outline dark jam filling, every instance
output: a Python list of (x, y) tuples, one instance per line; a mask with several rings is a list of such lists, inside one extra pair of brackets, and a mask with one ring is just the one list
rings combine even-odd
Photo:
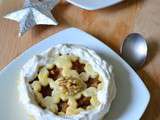
[(55, 65), (52, 69), (49, 69), (49, 76), (47, 77), (54, 79), (52, 80), (56, 80), (60, 75), (61, 70)]
[(52, 94), (53, 89), (51, 89), (49, 85), (45, 86), (41, 86), (40, 94), (41, 93), (43, 97), (44, 98), (47, 96), (51, 96)]
[(69, 105), (68, 106), (68, 101), (64, 101), (60, 100), (61, 101), (57, 104), (58, 108), (58, 112), (62, 112), (66, 113), (66, 111)]
[(77, 105), (78, 103), (77, 108), (81, 108), (86, 109), (87, 107), (87, 106), (91, 105), (90, 101), (91, 97), (86, 97), (82, 95), (78, 100), (77, 98)]
[(98, 80), (98, 77), (94, 78), (89, 77), (88, 81), (84, 82), (87, 84), (87, 88), (92, 87), (98, 88), (96, 87), (98, 87), (98, 83), (99, 84), (102, 82)]
[(85, 64), (79, 62), (81, 61), (77, 60), (76, 61), (72, 61), (72, 68), (70, 69), (76, 70), (79, 74), (86, 71), (84, 69), (85, 65)]

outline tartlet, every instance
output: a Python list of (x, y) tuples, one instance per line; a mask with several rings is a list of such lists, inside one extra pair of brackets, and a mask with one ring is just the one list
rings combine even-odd
[(21, 78), (18, 87), (20, 99), (28, 113), (33, 116), (37, 120), (94, 120), (100, 120), (109, 110), (111, 103), (115, 97), (116, 93), (116, 88), (113, 76), (112, 67), (111, 65), (107, 64), (107, 62), (99, 57), (94, 51), (87, 48), (83, 46), (70, 44), (60, 44), (49, 49), (38, 55), (36, 55), (27, 62), (23, 67), (21, 71)]

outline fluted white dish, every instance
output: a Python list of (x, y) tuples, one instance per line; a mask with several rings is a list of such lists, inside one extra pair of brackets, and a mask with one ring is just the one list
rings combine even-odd
[(109, 112), (103, 120), (129, 120), (134, 118), (134, 120), (139, 120), (146, 108), (149, 102), (150, 96), (149, 92), (144, 83), (133, 69), (117, 54), (109, 47), (92, 36), (76, 28), (69, 28), (53, 35), (43, 40), (37, 44), (28, 49), (15, 59), (3, 69), (0, 72), (0, 120), (27, 120), (27, 115), (24, 109), (22, 104), (19, 102), (17, 85), (19, 80), (19, 74), (22, 67), (33, 55), (40, 53), (44, 51), (52, 46), (59, 44), (67, 43), (84, 45), (85, 46), (96, 51), (102, 58), (107, 60), (107, 62), (113, 65), (113, 71), (115, 75), (115, 81), (117, 89), (117, 94)]

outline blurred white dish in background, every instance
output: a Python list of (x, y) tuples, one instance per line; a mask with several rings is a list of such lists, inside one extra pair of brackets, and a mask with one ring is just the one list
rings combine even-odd
[(111, 6), (120, 2), (124, 0), (65, 0), (73, 4), (74, 5), (78, 6), (78, 7), (88, 10), (95, 10), (107, 7)]

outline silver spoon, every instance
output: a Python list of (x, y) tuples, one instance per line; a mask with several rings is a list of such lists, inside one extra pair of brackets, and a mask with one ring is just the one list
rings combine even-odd
[(143, 66), (146, 60), (148, 51), (147, 43), (146, 41), (140, 34), (136, 33), (132, 33), (128, 35), (125, 39), (121, 47), (121, 51), (120, 51), (123, 58), (135, 69), (137, 69)]

